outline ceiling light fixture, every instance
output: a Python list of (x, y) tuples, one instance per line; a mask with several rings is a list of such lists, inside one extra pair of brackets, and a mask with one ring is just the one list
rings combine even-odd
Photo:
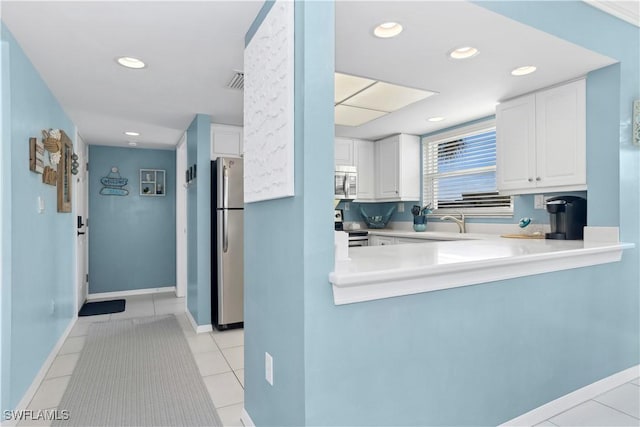
[(125, 131), (124, 134), (128, 136), (140, 136), (140, 133), (139, 132), (129, 131)]
[(137, 143), (132, 141), (127, 143), (129, 144), (128, 145), (133, 147), (137, 146)]
[(439, 122), (444, 120), (444, 117), (441, 117), (437, 116), (439, 117), (434, 117), (428, 118), (428, 121), (431, 122)]
[(526, 66), (519, 67), (511, 71), (512, 76), (523, 76), (529, 74), (530, 74), (536, 71), (537, 67), (530, 65)]
[(394, 37), (400, 34), (404, 30), (401, 24), (394, 22), (386, 22), (379, 25), (374, 29), (374, 35), (379, 38), (389, 38)]
[(115, 60), (121, 65), (127, 68), (136, 69), (141, 69), (146, 67), (146, 64), (141, 60), (137, 58), (131, 57), (120, 57)]
[(449, 56), (454, 59), (465, 59), (473, 57), (479, 54), (479, 49), (469, 46), (464, 46), (466, 47), (462, 47), (454, 49), (449, 52)]

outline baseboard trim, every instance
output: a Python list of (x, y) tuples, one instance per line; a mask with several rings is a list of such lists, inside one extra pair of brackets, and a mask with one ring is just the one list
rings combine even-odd
[(176, 286), (170, 287), (152, 288), (132, 290), (111, 292), (89, 294), (87, 297), (88, 301), (99, 299), (110, 298), (117, 298), (138, 295), (143, 295), (176, 291)]
[(632, 367), (590, 384), (532, 410), (508, 421), (498, 427), (529, 426), (533, 426), (542, 422), (556, 415), (595, 397), (611, 389), (622, 385), (640, 376), (640, 364)]
[(188, 307), (185, 307), (185, 312), (187, 317), (190, 322), (193, 329), (197, 334), (209, 332), (213, 331), (213, 328), (211, 324), (203, 325), (198, 325), (189, 310)]
[[(16, 408), (17, 411), (26, 410), (45, 377), (49, 369), (77, 321), (77, 315), (72, 318), (70, 323), (57, 342), (42, 365), (38, 373), (18, 404)], [(17, 425), (17, 420), (4, 421), (4, 419), (0, 425), (10, 427)]]
[(248, 413), (244, 407), (243, 406), (241, 414), (240, 419), (242, 423), (245, 427), (256, 427), (255, 424)]

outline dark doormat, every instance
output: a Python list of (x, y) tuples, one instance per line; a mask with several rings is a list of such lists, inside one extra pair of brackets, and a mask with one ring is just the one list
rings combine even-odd
[(107, 314), (122, 312), (125, 310), (125, 299), (117, 299), (119, 300), (114, 300), (94, 302), (85, 302), (78, 314), (78, 316), (89, 316)]

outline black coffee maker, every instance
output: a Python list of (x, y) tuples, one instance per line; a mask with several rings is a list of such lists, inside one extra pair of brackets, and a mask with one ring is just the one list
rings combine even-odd
[(559, 196), (547, 199), (546, 204), (546, 208), (550, 215), (550, 222), (551, 232), (544, 235), (547, 239), (570, 240), (583, 240), (583, 227), (586, 226), (587, 218), (587, 202), (584, 198), (573, 196)]

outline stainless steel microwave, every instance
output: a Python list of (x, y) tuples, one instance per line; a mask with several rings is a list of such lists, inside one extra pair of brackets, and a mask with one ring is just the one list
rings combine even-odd
[(357, 172), (356, 167), (350, 166), (336, 166), (334, 183), (335, 199), (342, 199), (351, 200), (357, 198)]

